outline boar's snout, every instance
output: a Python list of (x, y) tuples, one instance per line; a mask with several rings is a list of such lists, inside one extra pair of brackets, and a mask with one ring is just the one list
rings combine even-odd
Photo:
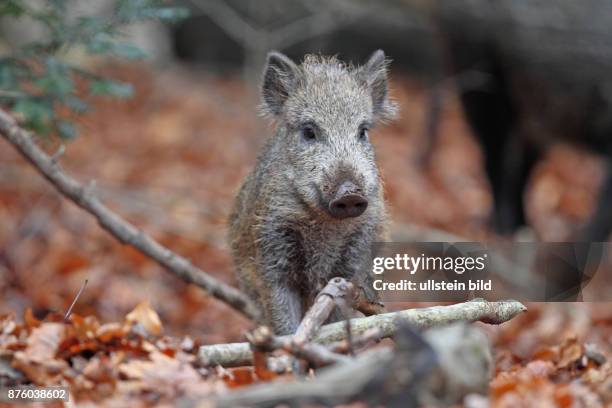
[(330, 202), (328, 208), (330, 213), (334, 218), (341, 219), (360, 216), (366, 209), (368, 205), (368, 201), (359, 188), (353, 183), (349, 181), (346, 181), (341, 184), (333, 198)]

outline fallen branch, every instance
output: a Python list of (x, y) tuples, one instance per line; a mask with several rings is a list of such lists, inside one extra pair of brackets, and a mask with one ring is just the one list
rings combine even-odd
[(354, 286), (353, 284), (340, 277), (336, 277), (329, 281), (317, 296), (314, 303), (305, 315), (293, 336), (293, 342), (298, 343), (304, 343), (310, 340), (328, 318), (336, 306), (341, 302), (352, 301)]
[[(193, 403), (199, 407), (226, 407), (245, 406), (274, 407), (284, 404), (288, 406), (334, 406), (358, 401), (366, 406), (398, 406), (410, 408), (421, 406), (449, 406), (459, 403), (469, 393), (483, 393), (487, 390), (493, 365), (489, 343), (486, 335), (478, 328), (461, 323), (420, 333), (404, 323), (399, 323), (395, 337), (396, 348), (379, 348), (366, 351), (347, 361), (321, 370), (312, 379), (287, 382), (279, 381), (263, 383), (228, 392), (214, 399)], [(465, 360), (474, 363), (465, 370)]]
[(121, 242), (133, 247), (165, 268), (180, 278), (205, 290), (214, 297), (224, 302), (251, 319), (258, 319), (259, 311), (249, 298), (239, 290), (216, 279), (195, 266), (187, 259), (176, 254), (122, 218), (102, 203), (91, 190), (63, 172), (57, 161), (50, 157), (34, 143), (30, 134), (18, 126), (16, 121), (8, 114), (0, 109), (0, 134), (10, 143), (63, 195), (96, 218), (101, 227), (107, 231)]
[(326, 345), (328, 349), (337, 353), (347, 353), (352, 350), (364, 347), (370, 344), (379, 342), (382, 338), (382, 331), (377, 328), (373, 328), (366, 331), (359, 335), (353, 336), (351, 340), (347, 339), (342, 340), (327, 344)]
[[(367, 350), (360, 354), (349, 363), (337, 364), (327, 368), (313, 379), (308, 381), (303, 380), (282, 382), (278, 381), (259, 384), (223, 394), (212, 400), (207, 400), (185, 405), (201, 408), (245, 407), (249, 406), (268, 407), (274, 407), (284, 404), (288, 406), (304, 406), (310, 404), (317, 406), (333, 406), (344, 403), (351, 399), (367, 386), (374, 378), (378, 377), (383, 368), (387, 368), (393, 360), (393, 350), (389, 348)], [(385, 388), (372, 388), (372, 394)]]
[[(420, 309), (411, 309), (360, 318), (351, 319), (351, 328), (354, 335), (359, 336), (374, 328), (380, 329), (380, 338), (392, 337), (398, 328), (398, 322), (406, 321), (417, 329), (422, 329), (439, 326), (444, 326), (458, 321), (471, 322), (479, 321), (491, 324), (500, 324), (527, 310), (522, 303), (512, 300), (496, 302), (489, 302), (482, 300), (475, 300), (467, 302), (446, 306), (437, 306)], [(202, 346), (198, 352), (199, 361), (205, 365), (239, 366), (252, 364), (252, 355), (249, 342)], [(322, 326), (317, 335), (313, 337), (313, 342), (325, 344), (342, 340), (346, 338), (345, 322), (338, 322)]]
[[(354, 295), (354, 285), (342, 277), (335, 277), (329, 281), (316, 297), (313, 304), (306, 313), (293, 335), (284, 337), (276, 336), (269, 327), (263, 326), (248, 334), (247, 338), (253, 349), (267, 353), (282, 350), (299, 359), (303, 359), (315, 368), (341, 362), (347, 362), (348, 358), (329, 349), (322, 345), (308, 342), (318, 331), (323, 323), (328, 319), (334, 308), (345, 309), (349, 307), (347, 303), (353, 301)], [(302, 371), (299, 362), (295, 360), (290, 362), (293, 367), (294, 373)], [(347, 330), (349, 337), (349, 347), (350, 345), (350, 331)]]
[(326, 366), (331, 364), (345, 362), (349, 361), (349, 357), (333, 352), (321, 344), (298, 342), (294, 338), (285, 336), (283, 337), (275, 336), (268, 327), (262, 326), (257, 329), (247, 336), (250, 344), (257, 349), (262, 351), (269, 352), (279, 350), (283, 350), (295, 357), (303, 359), (307, 361), (316, 367)]

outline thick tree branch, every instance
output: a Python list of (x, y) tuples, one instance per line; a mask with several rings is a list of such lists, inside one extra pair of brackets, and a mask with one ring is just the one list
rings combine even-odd
[[(360, 336), (374, 328), (380, 330), (380, 337), (392, 337), (398, 328), (398, 322), (406, 321), (416, 328), (421, 329), (447, 325), (458, 321), (471, 322), (479, 321), (491, 324), (500, 324), (527, 310), (522, 303), (512, 300), (496, 302), (489, 302), (482, 300), (474, 300), (468, 302), (445, 306), (437, 306), (420, 309), (411, 309), (360, 318), (351, 319), (351, 329), (355, 336)], [(218, 364), (224, 366), (232, 366), (247, 365), (252, 363), (252, 355), (249, 342), (202, 346), (197, 354), (201, 362), (206, 365)], [(329, 343), (342, 340), (346, 338), (345, 322), (335, 322), (321, 327), (318, 333), (314, 336), (313, 341), (319, 343)]]
[(174, 253), (112, 211), (99, 200), (91, 190), (66, 174), (57, 163), (35, 144), (30, 134), (18, 126), (14, 119), (4, 111), (0, 110), (0, 134), (20, 152), (59, 192), (96, 218), (98, 222), (103, 228), (120, 241), (135, 248), (146, 256), (152, 259), (169, 271), (186, 281), (202, 288), (214, 297), (226, 303), (249, 318), (254, 319), (259, 316), (258, 310), (246, 295), (237, 289), (214, 278), (195, 266), (188, 260)]

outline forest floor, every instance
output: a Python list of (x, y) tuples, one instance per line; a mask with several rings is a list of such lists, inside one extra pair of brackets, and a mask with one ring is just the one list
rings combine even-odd
[[(4, 142), (0, 148), (0, 385), (4, 360), (10, 356), (31, 382), (45, 384), (56, 379), (45, 367), (31, 370), (31, 359), (52, 359), (72, 382), (76, 399), (101, 401), (109, 395), (118, 400), (142, 393), (159, 393), (157, 401), (171, 401), (177, 394), (202, 395), (237, 385), (223, 376), (192, 367), (193, 350), (200, 344), (241, 341), (252, 323), (195, 287), (186, 285), (134, 250), (118, 243), (98, 226), (92, 218), (61, 196)], [(60, 161), (66, 170), (81, 181), (96, 180), (95, 190), (114, 210), (199, 267), (228, 283), (235, 284), (226, 238), (226, 221), (240, 182), (252, 167), (259, 147), (274, 128), (257, 115), (257, 98), (252, 88), (235, 78), (220, 78), (177, 68), (159, 74), (141, 66), (110, 69), (121, 78), (135, 83), (136, 95), (131, 101), (99, 101), (92, 112), (79, 120), (82, 136), (67, 143), (67, 151)], [(393, 78), (393, 95), (401, 106), (400, 120), (372, 131), (394, 229), (410, 223), (445, 230), (477, 241), (492, 238), (485, 220), (492, 202), (482, 168), (482, 158), (451, 92), (445, 98), (438, 137), (427, 161), (422, 160), (428, 144), (424, 128), (428, 89), (406, 78)], [(528, 304), (529, 312), (499, 327), (483, 326), (494, 344), (496, 370), (490, 392), (498, 406), (601, 406), (612, 401), (612, 304), (560, 304)], [(603, 169), (597, 157), (563, 146), (554, 149), (537, 169), (526, 198), (529, 218), (538, 236), (545, 240), (566, 236), (587, 217), (594, 204)], [(70, 330), (58, 329), (48, 313), (64, 313), (87, 278), (88, 284), (76, 306)], [(144, 301), (127, 322), (139, 322), (168, 336), (152, 342), (131, 332), (124, 322), (127, 314)], [(150, 356), (145, 360), (113, 359), (117, 352)], [(114, 339), (129, 335), (134, 342), (120, 347)], [(37, 352), (38, 356), (14, 357), (18, 350)], [(58, 147), (55, 140), (42, 142), (50, 153)], [(97, 334), (87, 342), (81, 334), (89, 331)]]

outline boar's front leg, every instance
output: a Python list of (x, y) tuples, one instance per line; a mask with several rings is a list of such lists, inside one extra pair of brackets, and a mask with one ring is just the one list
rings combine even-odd
[(261, 240), (261, 251), (260, 276), (265, 289), (262, 297), (262, 305), (266, 323), (270, 325), (277, 335), (293, 334), (301, 321), (303, 300), (302, 295), (298, 287), (299, 275), (304, 267), (301, 262), (299, 242), (296, 241), (294, 234), (287, 231), (276, 231), (265, 235), (267, 239)]
[(286, 285), (277, 285), (271, 289), (270, 301), (266, 307), (266, 312), (267, 319), (275, 334), (280, 335), (294, 334), (301, 320), (301, 300), (298, 292)]

